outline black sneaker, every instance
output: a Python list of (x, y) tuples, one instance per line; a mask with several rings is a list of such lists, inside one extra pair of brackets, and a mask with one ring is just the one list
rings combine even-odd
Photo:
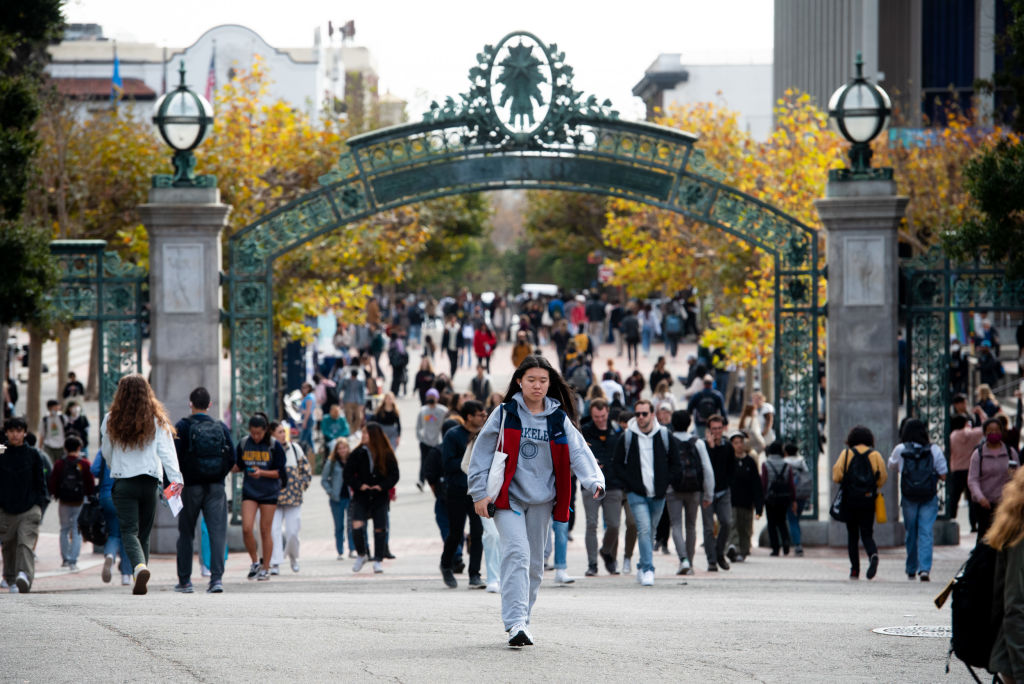
[(480, 575), (471, 575), (468, 583), (470, 589), (482, 589), (486, 587), (486, 583), (482, 579)]
[(606, 569), (609, 574), (615, 575), (619, 574), (614, 556), (602, 551), (599, 553), (605, 565)]
[(718, 568), (717, 564), (713, 563), (709, 563), (708, 568), (708, 572), (717, 572)]
[(929, 572), (925, 571), (923, 571), (919, 574), (919, 578), (921, 582), (930, 582), (930, 577)]
[(461, 574), (465, 569), (465, 563), (460, 560), (455, 562), (453, 569), (454, 574)]
[(257, 562), (252, 563), (249, 571), (247, 575), (247, 579), (251, 580), (255, 579), (261, 567), (261, 563)]
[(592, 564), (588, 566), (584, 576), (592, 577), (598, 575), (598, 569), (596, 564)]
[(859, 570), (857, 570), (851, 569), (849, 577), (851, 580), (855, 580), (859, 579)]
[(224, 593), (223, 585), (221, 580), (214, 580), (209, 583), (206, 593)]
[[(737, 551), (736, 546), (730, 545), (727, 550), (725, 554), (729, 561), (733, 561), (734, 562), (737, 556)], [(723, 569), (728, 569), (727, 567)]]
[(180, 593), (194, 593), (194, 587), (191, 581), (187, 581), (181, 582), (174, 586), (174, 591)]
[(879, 558), (877, 554), (875, 554), (870, 557), (869, 565), (867, 570), (866, 577), (870, 580), (874, 578), (877, 572), (879, 562)]
[(730, 569), (730, 565), (728, 561), (724, 558), (720, 558), (717, 563), (722, 570), (727, 571)]
[(451, 569), (442, 569), (441, 571), (444, 583), (450, 588), (457, 588), (458, 584), (456, 579)]

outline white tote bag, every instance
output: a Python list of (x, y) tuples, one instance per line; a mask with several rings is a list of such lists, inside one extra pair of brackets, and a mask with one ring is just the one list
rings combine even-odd
[(488, 474), (486, 490), (486, 495), (492, 502), (496, 500), (500, 493), (504, 483), (505, 473), (505, 465), (508, 457), (504, 450), (504, 441), (503, 437), (504, 427), (504, 409), (503, 406), (498, 409), (501, 411), (501, 417), (498, 440), (492, 462)]

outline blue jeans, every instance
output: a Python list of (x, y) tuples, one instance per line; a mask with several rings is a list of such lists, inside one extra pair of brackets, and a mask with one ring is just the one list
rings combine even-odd
[(806, 506), (807, 500), (796, 500), (797, 510), (795, 514), (791, 508), (787, 508), (787, 518), (792, 544), (796, 547), (802, 546), (802, 534), (799, 521), (799, 517), (802, 511)]
[(930, 572), (932, 563), (933, 543), (933, 527), (937, 517), (938, 505), (937, 495), (927, 502), (920, 503), (902, 499), (901, 504), (906, 532), (905, 543), (907, 552), (906, 567), (906, 573), (910, 575), (920, 572)]
[(104, 555), (110, 555), (116, 558), (120, 556), (119, 570), (122, 575), (131, 575), (133, 570), (127, 559), (127, 555), (121, 538), (119, 521), (111, 496), (107, 495), (99, 498), (107, 527), (108, 537), (104, 547)]
[(62, 560), (71, 564), (77, 563), (82, 543), (82, 538), (78, 526), (78, 518), (83, 504), (72, 505), (60, 503), (58, 507), (60, 525), (59, 542)]
[(653, 550), (653, 537), (665, 505), (665, 498), (648, 497), (629, 492), (627, 498), (636, 523), (639, 552), (639, 561), (637, 567), (639, 571), (651, 571), (655, 569), (652, 562)]
[[(338, 555), (343, 555), (347, 528), (345, 521), (350, 499), (346, 497), (338, 501), (330, 500), (330, 506), (333, 516), (336, 551)], [(349, 530), (348, 534), (349, 542), (349, 548), (354, 550), (353, 535)]]
[(566, 569), (566, 563), (568, 536), (569, 531), (567, 522), (552, 521), (552, 526), (554, 534), (554, 569)]
[(644, 327), (641, 332), (641, 346), (645, 355), (649, 353), (652, 341), (653, 329), (648, 327)]

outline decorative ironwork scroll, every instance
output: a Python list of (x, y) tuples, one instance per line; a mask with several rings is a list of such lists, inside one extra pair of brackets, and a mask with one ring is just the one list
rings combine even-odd
[(66, 320), (95, 322), (98, 337), (99, 397), (99, 410), (101, 418), (112, 400), (120, 378), (127, 373), (140, 372), (142, 368), (143, 285), (147, 277), (145, 270), (133, 264), (122, 262), (118, 253), (104, 251), (107, 243), (101, 240), (59, 240), (51, 242), (51, 251), (58, 263), (62, 274), (59, 284), (50, 299), (58, 317)]
[(723, 183), (723, 177), (694, 146), (696, 139), (692, 134), (647, 123), (622, 121), (610, 103), (581, 93), (573, 88), (573, 71), (556, 45), (546, 45), (531, 33), (515, 32), (479, 52), (469, 74), (469, 91), (432, 105), (420, 121), (352, 137), (335, 168), (320, 179), (323, 187), (271, 213), (231, 237), (227, 278), (232, 355), (232, 403), (237, 416), (273, 408), (271, 289), (273, 260), (300, 244), (383, 211), (444, 196), (504, 188), (549, 189), (589, 193), (632, 200), (687, 216), (733, 234), (774, 257), (776, 276), (776, 402), (785, 408), (786, 438), (795, 440), (811, 461), (818, 455), (816, 368), (819, 320), (824, 314), (819, 285), (822, 275), (817, 232), (790, 216)]
[[(951, 316), (958, 313), (1017, 311), (1024, 310), (1024, 280), (1007, 280), (1003, 266), (979, 260), (971, 263), (953, 263), (937, 245), (927, 252), (902, 263), (901, 272), (906, 298), (904, 309), (907, 332), (907, 415), (918, 417), (927, 424), (932, 442), (945, 445), (948, 455), (949, 411), (953, 389), (951, 382)], [(948, 518), (950, 514), (947, 496), (950, 490), (942, 483), (940, 494), (940, 517)]]

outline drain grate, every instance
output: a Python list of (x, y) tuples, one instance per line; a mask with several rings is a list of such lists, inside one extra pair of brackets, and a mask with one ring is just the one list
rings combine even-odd
[(940, 626), (915, 625), (911, 626), (905, 626), (883, 627), (871, 630), (876, 633), (892, 636), (911, 637), (938, 638), (950, 639), (952, 634), (950, 626)]

